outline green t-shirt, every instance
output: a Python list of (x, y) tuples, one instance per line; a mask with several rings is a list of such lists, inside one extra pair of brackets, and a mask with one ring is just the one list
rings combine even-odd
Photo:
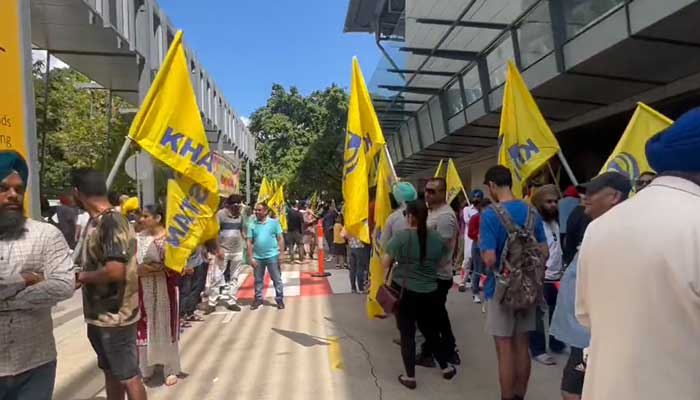
[(420, 258), (420, 246), (417, 232), (412, 228), (395, 233), (387, 245), (386, 252), (394, 258), (397, 262), (393, 272), (392, 280), (399, 285), (403, 285), (404, 277), (406, 289), (419, 293), (429, 293), (437, 290), (437, 267), (447, 249), (442, 239), (438, 233), (432, 230), (428, 230), (426, 245), (426, 255), (421, 263)]

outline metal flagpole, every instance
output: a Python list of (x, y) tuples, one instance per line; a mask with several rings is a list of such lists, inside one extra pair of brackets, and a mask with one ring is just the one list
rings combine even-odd
[(576, 186), (579, 184), (572, 171), (566, 159), (560, 149), (557, 154), (560, 161), (572, 183)]
[(385, 143), (383, 146), (387, 160), (390, 166), (392, 174), (392, 177), (394, 181), (398, 181), (398, 179), (391, 156), (388, 150), (388, 147)]

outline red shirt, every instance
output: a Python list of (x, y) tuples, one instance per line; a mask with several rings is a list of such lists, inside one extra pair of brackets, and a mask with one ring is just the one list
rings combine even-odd
[(470, 218), (469, 223), (468, 229), (468, 233), (467, 233), (469, 238), (475, 241), (478, 240), (479, 233), (480, 217), (480, 213), (477, 213)]

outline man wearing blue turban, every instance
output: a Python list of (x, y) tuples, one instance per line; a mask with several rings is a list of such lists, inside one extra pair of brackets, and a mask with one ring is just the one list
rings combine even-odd
[(72, 296), (74, 288), (74, 279), (68, 245), (60, 231), (52, 225), (28, 219), (24, 215), (23, 202), (28, 173), (28, 167), (24, 159), (15, 151), (0, 151), (0, 338), (0, 352), (4, 360), (0, 363), (0, 398), (49, 400), (52, 396), (56, 370), (56, 354), (51, 313), (51, 307), (57, 303)]
[(587, 399), (655, 400), (661, 398), (684, 400), (699, 399), (697, 363), (700, 358), (700, 348), (697, 344), (700, 332), (700, 109), (696, 108), (681, 116), (675, 123), (649, 140), (646, 145), (647, 162), (659, 175), (645, 189), (590, 224), (587, 229), (579, 255), (575, 313), (580, 323), (592, 331), (583, 395)]

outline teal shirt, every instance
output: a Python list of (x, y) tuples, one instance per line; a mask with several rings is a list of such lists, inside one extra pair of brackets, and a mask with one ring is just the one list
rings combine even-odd
[(437, 290), (437, 268), (447, 250), (445, 243), (436, 231), (428, 230), (425, 257), (421, 263), (420, 256), (420, 248), (418, 235), (414, 228), (396, 232), (387, 245), (386, 252), (396, 260), (398, 264), (394, 267), (392, 281), (402, 286), (405, 278), (405, 288), (418, 293), (429, 293)]
[(279, 253), (277, 238), (277, 236), (282, 234), (282, 230), (278, 220), (267, 217), (265, 222), (261, 222), (256, 219), (250, 224), (248, 225), (247, 236), (248, 239), (253, 241), (253, 257), (259, 260), (278, 257)]

